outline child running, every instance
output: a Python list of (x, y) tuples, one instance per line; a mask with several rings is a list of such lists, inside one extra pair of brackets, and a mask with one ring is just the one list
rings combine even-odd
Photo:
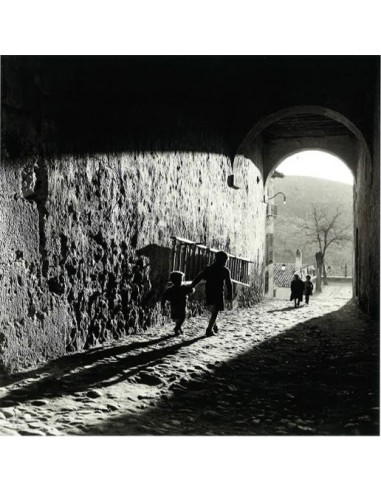
[(214, 262), (208, 266), (194, 278), (190, 287), (194, 287), (202, 280), (206, 280), (205, 289), (206, 305), (210, 307), (211, 315), (205, 335), (208, 336), (214, 336), (218, 331), (216, 320), (219, 312), (224, 310), (224, 286), (226, 283), (227, 291), (227, 299), (229, 302), (229, 306), (231, 309), (232, 293), (232, 284), (230, 270), (225, 266), (229, 256), (223, 251), (220, 251), (216, 253)]
[(176, 337), (183, 333), (182, 326), (185, 320), (186, 314), (186, 300), (188, 295), (195, 291), (193, 288), (184, 284), (183, 281), (184, 273), (180, 271), (171, 271), (169, 278), (173, 285), (165, 290), (162, 297), (161, 304), (162, 311), (164, 314), (166, 301), (170, 301), (171, 311), (171, 319), (176, 322), (174, 330)]

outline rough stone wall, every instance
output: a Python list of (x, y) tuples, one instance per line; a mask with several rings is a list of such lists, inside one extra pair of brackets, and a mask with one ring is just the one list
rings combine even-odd
[[(37, 204), (27, 199), (28, 189), (22, 187), (22, 165), (19, 160), (12, 168), (3, 158), (0, 168), (0, 248), (1, 252), (0, 265), (0, 367), (11, 370), (37, 364), (53, 356), (61, 354), (65, 351), (65, 337), (66, 329), (61, 320), (65, 314), (65, 306), (57, 299), (50, 296), (42, 272), (40, 233), (40, 216)], [(34, 167), (33, 160), (25, 167)]]
[[(172, 235), (204, 242), (211, 247), (221, 248), (238, 255), (258, 259), (263, 255), (264, 206), (261, 202), (262, 186), (258, 185), (259, 171), (251, 161), (242, 162), (236, 171), (243, 186), (239, 191), (227, 187), (227, 177), (231, 170), (231, 161), (226, 155), (188, 152), (138, 152), (81, 156), (37, 157), (20, 160), (16, 167), (11, 161), (2, 166), (2, 235), (1, 296), (0, 341), (2, 365), (8, 371), (30, 366), (66, 352), (86, 348), (129, 333), (143, 331), (162, 320), (157, 304), (167, 279)], [(12, 180), (6, 172), (12, 170)]]
[[(1, 232), (0, 243), (2, 250), (0, 277), (1, 300), (0, 319), (0, 360), (4, 370), (11, 371), (29, 367), (66, 352), (86, 348), (129, 333), (144, 330), (161, 321), (158, 302), (168, 279), (171, 253), (171, 236), (179, 236), (255, 260), (258, 268), (263, 254), (265, 208), (262, 202), (262, 182), (260, 178), (261, 152), (257, 151), (255, 163), (245, 158), (236, 164), (234, 171), (241, 186), (238, 191), (227, 186), (227, 176), (231, 174), (232, 166), (224, 141), (218, 133), (197, 131), (195, 122), (182, 123), (182, 138), (175, 134), (169, 135), (171, 141), (161, 142), (155, 134), (142, 134), (135, 151), (96, 153), (75, 153), (69, 148), (54, 150), (61, 137), (59, 121), (51, 119), (48, 111), (41, 109), (40, 92), (32, 76), (25, 85), (11, 71), (6, 72), (21, 86), (3, 83), (3, 136), (2, 163), (0, 167)], [(143, 147), (179, 149), (212, 147), (214, 152), (196, 152), (181, 150), (139, 150), (142, 140), (149, 141)], [(192, 312), (200, 310), (199, 296), (194, 297)], [(91, 148), (92, 142), (87, 131), (84, 136)], [(131, 137), (126, 133), (129, 147), (134, 147)], [(83, 128), (77, 127), (77, 142)], [(60, 117), (66, 110), (60, 106)]]
[(376, 319), (379, 315), (380, 303), (379, 305), (380, 295), (379, 285), (380, 281), (379, 271), (380, 235), (380, 204), (379, 200), (380, 182), (380, 172), (379, 151), (374, 153), (374, 157), (372, 161), (362, 148), (359, 151), (359, 157), (358, 170), (355, 191), (355, 242), (358, 255), (355, 259), (355, 290), (358, 296), (359, 302), (362, 309)]
[(363, 146), (359, 146), (358, 155), (358, 164), (355, 188), (354, 215), (355, 220), (354, 227), (355, 248), (358, 253), (354, 260), (355, 266), (354, 287), (357, 294), (361, 308), (375, 319), (379, 319), (380, 311), (380, 108), (379, 71), (375, 87), (373, 105), (373, 138), (370, 153), (367, 152)]
[[(257, 184), (258, 168), (250, 161), (241, 163), (236, 170), (244, 185), (239, 191), (227, 187), (227, 177), (231, 172), (231, 162), (226, 143), (218, 130), (213, 129), (208, 119), (194, 111), (186, 119), (178, 108), (167, 104), (154, 107), (128, 98), (122, 103), (117, 99), (98, 105), (94, 94), (82, 105), (88, 89), (107, 88), (103, 95), (112, 94), (113, 77), (100, 85), (84, 73), (77, 79), (76, 71), (59, 71), (59, 62), (26, 57), (8, 57), (2, 60), (2, 154), (0, 173), (0, 363), (1, 371), (14, 371), (33, 366), (66, 352), (86, 348), (129, 333), (144, 330), (161, 321), (158, 303), (169, 274), (172, 234), (251, 258), (262, 255), (262, 186)], [(96, 150), (100, 147), (107, 149), (104, 153)], [(87, 89), (78, 96), (81, 87)], [(196, 299), (193, 308), (200, 307)]]

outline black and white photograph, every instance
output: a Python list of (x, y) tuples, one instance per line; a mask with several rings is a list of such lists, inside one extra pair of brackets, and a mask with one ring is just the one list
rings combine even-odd
[(147, 53), (67, 51), (29, 53), (26, 43), (23, 51), (1, 53), (0, 278), (0, 446), (16, 439), (18, 443), (75, 437), (73, 447), (89, 438), (120, 437), (125, 447), (134, 439), (171, 437), (174, 449), (184, 438), (220, 440), (236, 437), (273, 439), (320, 442), (337, 436), (355, 444), (366, 437), (379, 437), (380, 185), (380, 55), (371, 53), (252, 54), (239, 52)]

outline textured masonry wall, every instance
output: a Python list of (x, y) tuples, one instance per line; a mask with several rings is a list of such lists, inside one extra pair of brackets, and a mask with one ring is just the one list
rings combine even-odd
[(7, 172), (14, 164), (2, 166), (2, 244), (1, 275), (0, 354), (3, 366), (8, 371), (30, 366), (65, 352), (89, 347), (129, 333), (144, 330), (161, 321), (157, 303), (168, 276), (171, 236), (175, 235), (203, 242), (212, 247), (222, 248), (235, 254), (261, 260), (263, 253), (264, 206), (261, 202), (262, 186), (258, 184), (259, 171), (251, 161), (243, 161), (235, 171), (243, 186), (239, 191), (227, 187), (227, 177), (231, 170), (230, 159), (224, 155), (186, 152), (138, 152), (87, 156), (68, 155), (52, 158), (25, 159), (17, 166), (11, 180)]
[[(61, 320), (65, 317), (66, 311), (65, 306), (57, 299), (50, 296), (42, 275), (42, 268), (40, 251), (39, 214), (37, 204), (24, 198), (22, 187), (22, 165), (18, 161), (13, 168), (3, 159), (0, 168), (0, 342), (0, 368), (10, 371), (40, 363), (51, 357), (64, 353), (66, 330)], [(28, 166), (34, 166), (32, 161)], [(8, 172), (12, 168), (14, 172)]]
[[(85, 104), (66, 87), (98, 87), (98, 81), (76, 78), (75, 72), (57, 72), (47, 63), (42, 71), (40, 58), (2, 58), (2, 154), (0, 173), (0, 371), (15, 371), (36, 365), (66, 352), (86, 348), (129, 333), (145, 330), (161, 321), (157, 303), (168, 278), (172, 234), (188, 238), (247, 257), (260, 259), (263, 251), (261, 185), (256, 182), (260, 172), (251, 161), (243, 162), (235, 170), (244, 185), (239, 191), (227, 187), (227, 176), (232, 172), (226, 142), (195, 109), (186, 119), (179, 108), (168, 105), (152, 108), (151, 103), (105, 104), (100, 110), (97, 100), (89, 99)], [(194, 314), (200, 310), (199, 299), (196, 295), (191, 307)], [(102, 153), (92, 150), (100, 147), (108, 149)], [(198, 153), (189, 149), (210, 149)], [(261, 167), (261, 151), (256, 162)]]
[(360, 306), (368, 313), (375, 318), (379, 317), (380, 283), (379, 269), (380, 237), (380, 204), (379, 200), (380, 184), (379, 136), (375, 138), (375, 149), (372, 163), (364, 152), (360, 150), (357, 176), (355, 202), (355, 231), (358, 230), (358, 277), (356, 281), (358, 286), (358, 295)]

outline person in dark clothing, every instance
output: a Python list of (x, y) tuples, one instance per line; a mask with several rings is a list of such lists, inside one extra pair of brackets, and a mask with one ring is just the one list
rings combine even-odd
[(223, 250), (216, 253), (214, 262), (208, 266), (194, 278), (190, 287), (194, 287), (202, 280), (206, 280), (205, 291), (206, 305), (210, 307), (211, 315), (206, 332), (206, 336), (210, 336), (214, 335), (218, 332), (218, 328), (216, 324), (216, 320), (219, 312), (225, 309), (224, 300), (224, 284), (227, 288), (227, 299), (231, 309), (232, 293), (232, 284), (230, 270), (225, 266), (228, 258), (228, 256)]
[(306, 276), (306, 280), (304, 283), (304, 288), (305, 302), (308, 306), (309, 302), (309, 297), (313, 295), (313, 289), (314, 287), (312, 281), (311, 283), (311, 279), (310, 275), (308, 275)]
[(170, 302), (171, 310), (171, 319), (175, 321), (175, 326), (174, 331), (176, 336), (183, 334), (182, 326), (185, 320), (186, 314), (186, 300), (188, 295), (195, 291), (193, 288), (187, 285), (183, 284), (184, 273), (179, 271), (172, 271), (170, 274), (170, 280), (173, 285), (164, 291), (161, 302), (162, 312), (165, 311), (166, 300)]
[(298, 274), (295, 274), (293, 279), (291, 283), (291, 293), (290, 300), (294, 300), (294, 307), (298, 307), (303, 298), (304, 286), (304, 282), (300, 279)]

